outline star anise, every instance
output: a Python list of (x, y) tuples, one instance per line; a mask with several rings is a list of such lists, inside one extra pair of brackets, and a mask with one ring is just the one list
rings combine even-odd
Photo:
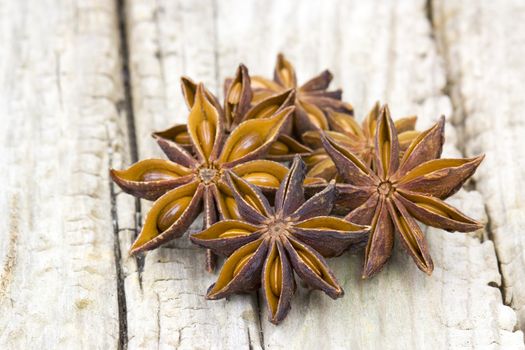
[[(166, 138), (156, 136), (157, 141), (169, 160), (149, 159), (137, 162), (125, 171), (110, 170), (113, 180), (126, 192), (138, 197), (155, 201), (147, 216), (141, 232), (131, 247), (131, 254), (155, 248), (172, 239), (183, 235), (199, 213), (204, 211), (204, 227), (209, 226), (219, 218), (226, 219), (240, 219), (237, 206), (224, 179), (225, 170), (231, 170), (239, 176), (269, 193), (275, 192), (287, 172), (287, 168), (280, 164), (269, 160), (256, 160), (268, 151), (271, 144), (285, 128), (294, 110), (293, 106), (285, 108), (267, 118), (248, 120), (240, 124), (226, 137), (223, 123), (222, 112), (201, 83), (192, 98), (192, 106), (188, 119), (188, 134), (195, 156), (176, 143)], [(209, 260), (207, 268), (212, 269), (212, 264)]]
[(252, 103), (256, 103), (276, 93), (280, 93), (289, 89), (296, 89), (295, 102), (296, 109), (295, 112), (294, 125), (296, 138), (300, 138), (304, 132), (309, 130), (324, 129), (328, 129), (329, 125), (324, 111), (328, 109), (353, 115), (353, 109), (351, 105), (341, 101), (342, 95), (342, 90), (326, 91), (334, 76), (327, 70), (298, 87), (295, 69), (291, 63), (285, 58), (283, 54), (278, 54), (274, 72), (274, 79), (270, 80), (260, 76), (253, 76), (251, 80), (251, 85), (253, 89), (253, 98)]
[[(294, 105), (295, 97), (295, 90), (289, 89), (261, 100), (252, 106), (252, 95), (251, 80), (247, 68), (241, 64), (238, 68), (234, 78), (226, 81), (224, 108), (222, 116), (225, 134), (228, 134), (244, 121), (252, 119), (263, 119), (268, 118), (286, 108)], [(311, 153), (311, 149), (289, 136), (292, 129), (292, 119), (290, 119), (283, 131), (270, 147), (265, 158), (275, 160), (291, 160), (295, 154), (306, 155)], [(190, 151), (192, 147), (186, 125), (180, 124), (155, 133), (155, 135), (177, 142)], [(191, 111), (194, 103), (197, 86), (190, 78), (181, 77), (181, 85), (186, 104)], [(209, 91), (205, 89), (205, 97), (219, 110), (223, 110), (217, 98)]]
[(430, 275), (433, 270), (433, 265), (424, 236), (416, 220), (427, 225), (451, 231), (469, 232), (481, 228), (482, 224), (466, 216), (453, 207), (442, 201), (460, 189), (463, 183), (474, 173), (484, 156), (467, 159), (440, 159), (444, 137), (444, 118), (431, 128), (419, 134), (409, 147), (400, 161), (399, 155), (400, 149), (397, 130), (386, 106), (381, 109), (375, 135), (375, 155), (376, 169), (372, 169), (360, 159), (355, 153), (326, 136), (322, 138), (325, 149), (335, 163), (339, 173), (347, 183), (338, 187), (346, 196), (354, 209), (344, 218), (352, 222), (372, 225), (365, 253), (363, 278), (370, 277), (381, 270), (390, 257), (393, 248), (394, 230), (407, 251), (420, 269)]
[[(330, 138), (359, 156), (366, 165), (373, 169), (377, 168), (374, 162), (374, 155), (375, 149), (374, 142), (375, 134), (380, 107), (379, 102), (376, 102), (371, 110), (365, 118), (360, 126), (353, 117), (347, 114), (330, 110), (327, 115), (331, 131), (324, 131)], [(337, 176), (337, 170), (332, 160), (326, 153), (322, 145), (319, 131), (307, 131), (303, 136), (303, 141), (316, 150), (312, 155), (306, 157), (305, 161), (309, 168), (307, 176), (314, 177), (321, 177), (329, 180), (336, 179), (340, 180), (340, 176)], [(411, 116), (398, 119), (394, 123), (398, 135), (400, 154), (401, 157), (410, 144), (420, 133), (414, 130), (417, 118), (416, 116)]]
[(228, 176), (228, 182), (237, 203), (242, 220), (230, 220), (219, 222), (202, 232), (190, 235), (192, 242), (212, 250), (218, 254), (229, 256), (223, 265), (216, 283), (208, 289), (207, 299), (221, 299), (233, 293), (250, 291), (262, 286), (270, 321), (276, 324), (284, 319), (290, 308), (290, 301), (295, 289), (294, 272), (309, 286), (323, 291), (334, 299), (343, 295), (343, 291), (327, 264), (324, 257), (338, 256), (351, 245), (365, 240), (368, 227), (354, 224), (339, 218), (327, 216), (331, 211), (335, 194), (335, 188), (333, 183), (305, 202), (303, 184), (306, 168), (300, 158), (296, 157), (288, 174), (277, 191), (274, 208), (270, 206), (268, 201), (257, 188), (231, 172)]

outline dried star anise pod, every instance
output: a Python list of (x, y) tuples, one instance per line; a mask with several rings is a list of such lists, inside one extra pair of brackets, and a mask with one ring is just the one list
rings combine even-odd
[[(199, 84), (194, 95), (187, 128), (195, 157), (178, 144), (166, 138), (157, 136), (157, 141), (169, 160), (149, 159), (137, 162), (129, 168), (121, 171), (111, 170), (112, 179), (126, 192), (138, 197), (155, 201), (147, 216), (141, 232), (131, 247), (131, 254), (155, 248), (169, 240), (183, 235), (199, 213), (204, 211), (204, 227), (209, 226), (219, 218), (228, 219), (240, 219), (237, 206), (224, 179), (224, 171), (230, 170), (268, 193), (275, 193), (287, 172), (287, 168), (276, 162), (257, 159), (265, 154), (272, 143), (285, 128), (294, 110), (294, 106), (285, 108), (268, 118), (249, 120), (240, 124), (226, 137), (219, 106), (214, 103), (203, 85)], [(208, 270), (212, 268), (211, 255), (209, 255)]]
[(260, 76), (253, 76), (251, 80), (251, 86), (253, 90), (253, 96), (252, 103), (256, 103), (276, 93), (280, 93), (289, 89), (296, 89), (295, 104), (296, 108), (295, 112), (294, 125), (296, 138), (300, 138), (304, 132), (309, 130), (324, 129), (328, 129), (329, 125), (324, 111), (328, 109), (353, 115), (353, 109), (351, 105), (342, 101), (342, 90), (327, 91), (328, 86), (333, 78), (332, 74), (327, 70), (298, 87), (295, 70), (292, 64), (283, 55), (279, 53), (274, 71), (274, 79), (270, 80)]
[(400, 149), (397, 130), (386, 106), (381, 109), (375, 135), (375, 146), (376, 170), (371, 169), (353, 152), (326, 136), (322, 138), (326, 150), (335, 163), (339, 173), (347, 183), (339, 185), (338, 189), (343, 191), (355, 208), (344, 218), (352, 222), (372, 225), (365, 253), (363, 278), (368, 278), (380, 271), (392, 253), (395, 231), (405, 248), (420, 269), (430, 275), (433, 270), (433, 265), (424, 236), (416, 220), (427, 225), (451, 231), (469, 232), (482, 228), (482, 224), (468, 217), (443, 201), (460, 189), (463, 183), (474, 173), (484, 156), (467, 159), (440, 159), (444, 137), (444, 116), (435, 126), (419, 134), (409, 147), (400, 161), (399, 155)]
[[(328, 119), (331, 130), (325, 132), (330, 138), (339, 144), (347, 148), (360, 157), (363, 162), (373, 170), (377, 167), (374, 162), (375, 158), (375, 148), (374, 144), (375, 134), (380, 108), (379, 102), (376, 102), (360, 126), (354, 118), (347, 114), (334, 111), (328, 111)], [(309, 131), (303, 134), (303, 139), (305, 143), (316, 150), (312, 155), (306, 157), (305, 161), (309, 168), (307, 176), (312, 177), (320, 177), (328, 180), (335, 179), (340, 180), (340, 176), (337, 176), (337, 170), (332, 160), (326, 153), (322, 145), (319, 131)], [(398, 136), (400, 153), (399, 154), (401, 158), (404, 152), (415, 138), (419, 135), (419, 132), (414, 130), (417, 118), (416, 116), (411, 116), (398, 119), (394, 123)]]
[(269, 320), (276, 324), (283, 320), (289, 311), (291, 298), (295, 290), (294, 272), (309, 286), (323, 291), (334, 299), (343, 295), (343, 290), (333, 275), (324, 258), (338, 256), (351, 245), (365, 240), (369, 227), (355, 224), (336, 217), (327, 216), (331, 211), (335, 194), (334, 183), (330, 184), (323, 190), (305, 202), (303, 184), (306, 168), (300, 158), (296, 156), (288, 174), (281, 184), (276, 194), (275, 207), (271, 207), (268, 201), (257, 188), (231, 172), (228, 177), (229, 184), (238, 206), (242, 220), (230, 220), (219, 222), (202, 232), (190, 235), (192, 242), (212, 250), (218, 254), (229, 256), (223, 265), (216, 283), (208, 289), (207, 299), (221, 299), (233, 293), (251, 291), (262, 285), (263, 293), (269, 313)]
[[(250, 76), (246, 67), (241, 64), (236, 71), (235, 77), (226, 83), (225, 96), (223, 109), (215, 96), (205, 89), (205, 96), (217, 109), (222, 111), (221, 116), (225, 133), (228, 134), (244, 121), (252, 119), (263, 119), (268, 118), (286, 108), (294, 105), (295, 92), (292, 88), (278, 94), (267, 97), (252, 106), (252, 92)], [(304, 155), (311, 153), (310, 149), (289, 136), (292, 129), (292, 119), (290, 119), (280, 135), (271, 145), (265, 158), (275, 160), (290, 160), (295, 154)], [(180, 124), (155, 133), (155, 135), (177, 142), (190, 151), (192, 147), (186, 125)], [(187, 77), (181, 77), (181, 85), (186, 104), (190, 110), (194, 105), (197, 84)]]

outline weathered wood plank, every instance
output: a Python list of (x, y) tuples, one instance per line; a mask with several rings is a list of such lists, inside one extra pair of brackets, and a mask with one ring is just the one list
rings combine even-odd
[[(159, 154), (147, 137), (151, 130), (162, 128), (175, 121), (183, 121), (186, 114), (178, 86), (178, 75), (187, 74), (205, 82), (218, 92), (223, 78), (232, 74), (239, 61), (246, 63), (253, 73), (270, 74), (276, 53), (283, 50), (295, 64), (300, 78), (304, 80), (327, 66), (336, 76), (335, 86), (343, 86), (347, 100), (353, 103), (359, 116), (363, 115), (376, 99), (389, 102), (395, 116), (417, 113), (420, 117), (419, 128), (427, 127), (442, 114), (452, 115), (452, 104), (445, 93), (446, 75), (431, 32), (424, 1), (383, 2), (379, 1), (266, 1), (262, 2), (232, 1), (140, 1), (129, 2), (128, 15), (134, 105), (141, 156)], [(523, 333), (514, 331), (516, 320), (515, 312), (503, 305), (498, 287), (501, 282), (492, 241), (480, 241), (483, 231), (471, 236), (428, 229), (427, 235), (435, 262), (435, 272), (430, 278), (419, 272), (404, 253), (396, 251), (390, 265), (379, 275), (368, 282), (359, 279), (362, 256), (348, 254), (330, 262), (348, 294), (344, 298), (334, 302), (318, 292), (299, 289), (288, 318), (278, 327), (267, 323), (265, 311), (261, 310), (262, 340), (255, 334), (257, 329), (256, 304), (248, 297), (237, 297), (225, 302), (206, 302), (181, 293), (204, 293), (213, 276), (202, 276), (201, 264), (203, 253), (190, 248), (182, 241), (147, 255), (142, 280), (143, 289), (132, 299), (128, 298), (130, 333), (130, 347), (161, 345), (226, 347), (234, 345), (275, 348), (322, 348), (330, 347), (375, 348), (486, 348), (523, 349)], [(474, 217), (484, 219), (484, 204), (478, 192), (461, 191), (452, 202)], [(456, 128), (448, 124), (446, 154), (456, 156), (461, 154), (456, 147)], [(206, 323), (198, 313), (188, 313), (187, 306), (205, 308)], [(242, 314), (250, 316), (238, 323)], [(135, 290), (139, 290), (138, 282), (133, 282)], [(128, 279), (139, 280), (130, 274)]]
[(109, 136), (118, 125), (117, 103), (121, 97), (120, 66), (118, 50), (118, 35), (114, 3), (106, 1), (1, 1), (0, 6), (0, 39), (2, 46), (0, 57), (0, 163), (0, 285), (0, 349), (103, 349), (116, 348), (119, 340), (119, 328), (116, 275), (108, 174), (109, 156)]
[(525, 32), (525, 7), (522, 1), (506, 1), (502, 2), (476, 1), (461, 2), (436, 0), (433, 7), (435, 27), (448, 63), (451, 90), (454, 104), (457, 108), (456, 119), (461, 131), (460, 139), (467, 155), (486, 153), (485, 166), (480, 169), (475, 177), (476, 187), (482, 194), (486, 204), (490, 220), (491, 237), (494, 241), (502, 273), (505, 303), (510, 305), (518, 312), (520, 328), (525, 330), (525, 236), (522, 229), (525, 224), (525, 206), (521, 189), (525, 180), (523, 136), (525, 131), (523, 84), (525, 80), (524, 48)]

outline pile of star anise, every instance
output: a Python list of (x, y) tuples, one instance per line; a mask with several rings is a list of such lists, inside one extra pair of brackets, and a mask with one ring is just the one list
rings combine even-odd
[(199, 214), (203, 214), (203, 231), (191, 234), (190, 241), (208, 249), (207, 269), (213, 271), (216, 262), (215, 254), (227, 257), (219, 273), (217, 282), (208, 289), (207, 299), (219, 299), (234, 293), (253, 291), (261, 286), (272, 323), (278, 323), (284, 319), (290, 308), (290, 301), (296, 287), (295, 273), (311, 288), (320, 289), (333, 298), (341, 297), (344, 292), (324, 259), (340, 255), (349, 248), (365, 246), (363, 278), (368, 278), (380, 271), (391, 255), (395, 235), (420, 269), (430, 275), (433, 265), (423, 233), (417, 222), (451, 231), (465, 232), (479, 229), (483, 226), (443, 201), (456, 192), (475, 171), (484, 156), (468, 159), (440, 159), (444, 137), (444, 117), (426, 131), (415, 131), (416, 116), (393, 121), (387, 106), (376, 104), (359, 125), (354, 118), (351, 105), (342, 101), (342, 90), (327, 91), (332, 75), (327, 70), (299, 87), (292, 64), (279, 54), (273, 80), (249, 76), (247, 68), (241, 64), (233, 78), (225, 81), (225, 96), (223, 104), (203, 85), (182, 77), (182, 91), (189, 110), (187, 122), (153, 134), (168, 159), (149, 159), (137, 162), (124, 171), (111, 170), (112, 179), (125, 191), (140, 198), (154, 201), (139, 235), (131, 247), (131, 254), (153, 249), (184, 234)]

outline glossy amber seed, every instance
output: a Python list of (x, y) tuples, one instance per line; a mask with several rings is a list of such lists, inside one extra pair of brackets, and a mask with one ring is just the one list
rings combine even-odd
[(249, 133), (248, 133), (241, 138), (232, 148), (229, 157), (230, 161), (238, 159), (245, 155), (254, 150), (258, 147), (263, 144), (263, 140), (258, 132), (254, 131)]
[(241, 82), (235, 82), (231, 88), (228, 97), (228, 103), (233, 104), (238, 104), (241, 98), (242, 86)]
[(269, 152), (270, 155), (285, 155), (289, 153), (289, 147), (285, 144), (284, 143), (279, 141), (275, 141), (270, 147)]
[(230, 238), (234, 237), (243, 236), (250, 234), (251, 232), (247, 230), (240, 228), (234, 228), (227, 230), (218, 236), (220, 237), (218, 238)]
[(243, 179), (257, 186), (275, 187), (279, 187), (280, 182), (279, 179), (271, 174), (262, 172), (253, 172), (243, 176)]
[(197, 127), (197, 135), (201, 146), (206, 156), (210, 156), (214, 143), (215, 139), (215, 135), (216, 129), (214, 124), (208, 120), (202, 120)]
[(232, 197), (226, 197), (225, 202), (229, 215), (230, 218), (233, 219), (240, 219), (241, 217), (239, 213), (237, 205), (235, 199)]
[(153, 169), (149, 169), (147, 170), (140, 176), (139, 181), (155, 181), (168, 180), (179, 177), (179, 175), (166, 169), (155, 168)]
[(183, 131), (175, 136), (174, 141), (180, 144), (188, 144), (191, 142), (190, 139), (189, 133), (187, 131)]
[(170, 227), (181, 215), (188, 206), (191, 201), (192, 197), (190, 196), (186, 196), (176, 200), (161, 210), (158, 216), (157, 222), (157, 226), (160, 232), (164, 231)]
[(249, 254), (240, 259), (235, 268), (233, 272), (233, 276), (236, 276), (240, 271), (248, 262), (250, 259), (255, 253), (256, 252)]
[(304, 252), (300, 250), (297, 250), (297, 253), (304, 263), (310, 267), (318, 276), (322, 276), (322, 272), (319, 269), (319, 268), (315, 262), (311, 260), (309, 256)]
[(281, 294), (282, 282), (282, 268), (281, 263), (279, 258), (276, 258), (272, 263), (270, 274), (270, 286), (271, 290), (274, 295), (278, 296)]

